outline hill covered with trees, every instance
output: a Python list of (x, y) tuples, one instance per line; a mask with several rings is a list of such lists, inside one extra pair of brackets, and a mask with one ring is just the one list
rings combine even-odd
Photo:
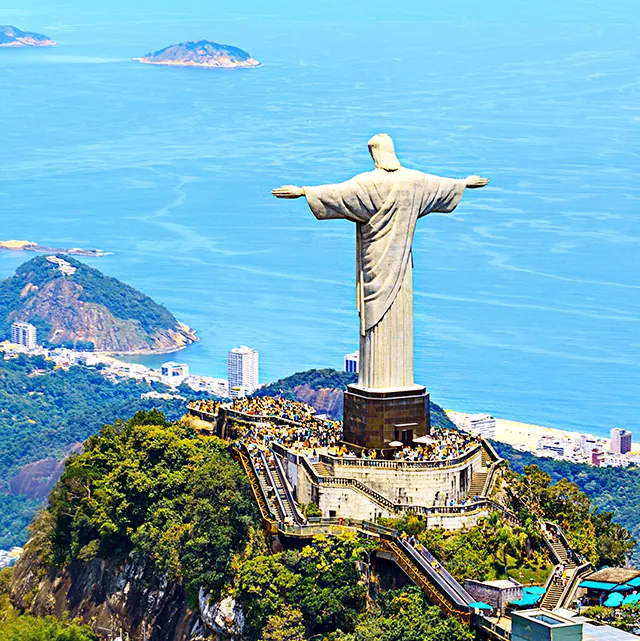
[[(59, 460), (68, 453), (72, 444), (80, 444), (106, 424), (111, 423), (120, 417), (128, 418), (141, 409), (160, 408), (173, 421), (184, 414), (184, 400), (141, 399), (141, 395), (152, 390), (151, 386), (127, 378), (116, 384), (105, 379), (100, 372), (90, 368), (74, 367), (67, 371), (53, 369), (53, 364), (40, 357), (32, 358), (22, 356), (14, 360), (0, 360), (0, 479), (0, 549), (23, 544), (27, 537), (26, 528), (40, 502), (32, 497), (11, 493), (12, 481), (30, 464), (45, 460)], [(36, 480), (49, 486), (56, 479), (44, 477)]]
[[(136, 638), (187, 640), (195, 629), (204, 638), (215, 632), (228, 639), (230, 631), (246, 641), (303, 641), (314, 638), (354, 641), (371, 638), (394, 641), (473, 641), (471, 631), (453, 619), (445, 619), (436, 608), (430, 607), (416, 588), (372, 592), (362, 568), (368, 566), (373, 543), (350, 532), (336, 537), (316, 537), (298, 549), (271, 549), (259, 521), (247, 479), (239, 464), (232, 460), (225, 443), (214, 437), (198, 436), (188, 425), (168, 422), (160, 412), (139, 412), (130, 421), (110, 424), (86, 442), (84, 453), (71, 459), (47, 506), (34, 522), (31, 540), (16, 567), (9, 571), (11, 604), (3, 595), (0, 574), (0, 617), (11, 616), (15, 627), (35, 625), (30, 615), (43, 616), (52, 612), (58, 617), (75, 617), (101, 631), (123, 629)], [(224, 622), (215, 614), (226, 611)]]
[(0, 281), (0, 338), (9, 338), (12, 321), (27, 321), (36, 326), (40, 343), (46, 346), (65, 346), (123, 353), (130, 352), (160, 352), (178, 349), (196, 340), (193, 330), (178, 321), (166, 308), (132, 287), (68, 256), (39, 256), (19, 266), (14, 276)]
[[(627, 468), (604, 468), (539, 457), (527, 452), (522, 452), (502, 443), (494, 442), (494, 446), (500, 455), (509, 460), (512, 470), (521, 473), (529, 466), (536, 466), (543, 474), (548, 475), (549, 482), (557, 484), (572, 484), (591, 499), (594, 509), (605, 514), (596, 525), (597, 530), (602, 526), (602, 520), (609, 521), (613, 518), (635, 538), (640, 540), (640, 468), (634, 466)], [(640, 564), (640, 549), (636, 546), (630, 559), (636, 564)], [(624, 538), (615, 537), (611, 544), (625, 545)]]

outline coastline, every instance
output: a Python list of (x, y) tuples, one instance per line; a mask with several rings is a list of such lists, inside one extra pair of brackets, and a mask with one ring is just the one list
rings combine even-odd
[(58, 43), (52, 40), (40, 41), (25, 41), (17, 40), (12, 42), (6, 43), (0, 43), (0, 48), (26, 48), (43, 47), (41, 48), (50, 47), (54, 47), (59, 46)]
[[(580, 432), (560, 429), (496, 417), (496, 431), (495, 440), (512, 446), (518, 449), (536, 454), (538, 442), (541, 437), (546, 436), (556, 439), (567, 437), (575, 439), (583, 435), (603, 440), (609, 446), (610, 442), (609, 436), (602, 436), (594, 435), (588, 432)], [(454, 410), (444, 410), (449, 418), (459, 420), (472, 415), (472, 413), (459, 412)], [(640, 453), (640, 442), (633, 442), (631, 453)]]
[(144, 64), (160, 66), (188, 67), (205, 68), (229, 69), (242, 68), (254, 68), (262, 66), (263, 64), (252, 58), (245, 63), (237, 64), (200, 63), (191, 61), (154, 61), (148, 58), (141, 57), (131, 59), (134, 61)]

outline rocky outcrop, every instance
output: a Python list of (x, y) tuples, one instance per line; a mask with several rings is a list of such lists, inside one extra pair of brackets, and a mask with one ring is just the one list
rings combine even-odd
[(241, 640), (245, 624), (244, 614), (240, 604), (233, 597), (227, 597), (218, 602), (210, 603), (206, 594), (201, 590), (199, 596), (200, 615), (201, 620), (205, 627), (214, 632), (220, 638), (231, 641)]
[(37, 257), (20, 266), (14, 276), (0, 282), (0, 336), (10, 334), (10, 324), (15, 321), (31, 322), (37, 327), (39, 340), (49, 346), (85, 344), (91, 343), (96, 351), (119, 353), (166, 353), (179, 350), (197, 340), (194, 330), (179, 321), (165, 308), (135, 289), (72, 258), (52, 255)]
[(158, 576), (151, 562), (128, 560), (121, 563), (96, 559), (84, 562), (77, 561), (59, 570), (52, 569), (44, 573), (30, 542), (15, 567), (11, 589), (11, 599), (15, 606), (38, 616), (54, 615), (60, 617), (77, 618), (90, 625), (102, 639), (114, 639), (125, 629), (132, 641), (185, 641), (196, 638), (210, 639), (198, 615), (189, 608), (182, 585)]
[(176, 66), (189, 66), (215, 68), (232, 68), (261, 66), (259, 62), (251, 57), (247, 52), (237, 47), (219, 44), (211, 41), (201, 40), (196, 42), (192, 41), (169, 46), (155, 52), (139, 58), (135, 58), (136, 61), (148, 64)]
[(30, 321), (34, 317), (39, 317), (49, 323), (51, 327), (48, 339), (51, 344), (61, 344), (80, 341), (94, 343), (96, 350), (124, 353), (131, 352), (165, 352), (178, 350), (184, 347), (195, 339), (192, 330), (183, 324), (178, 324), (175, 329), (160, 330), (150, 335), (144, 331), (138, 321), (117, 318), (103, 305), (85, 302), (80, 299), (82, 287), (69, 279), (58, 279), (47, 283), (44, 287), (28, 291), (31, 295), (20, 311), (10, 314), (10, 320)]
[(342, 419), (344, 406), (344, 390), (325, 388), (315, 390), (308, 385), (300, 385), (295, 387), (293, 391), (295, 396), (298, 400), (312, 405), (316, 410), (318, 414), (326, 414), (334, 419)]
[(45, 500), (64, 470), (66, 458), (71, 454), (82, 452), (82, 443), (76, 443), (66, 448), (64, 458), (60, 460), (52, 458), (42, 459), (28, 464), (21, 468), (18, 474), (9, 480), (9, 489), (12, 494), (23, 495), (35, 500)]
[(210, 602), (207, 594), (200, 589), (198, 612), (189, 607), (183, 585), (158, 575), (151, 560), (129, 559), (121, 562), (100, 560), (76, 561), (62, 568), (51, 568), (45, 572), (38, 551), (38, 544), (32, 540), (27, 545), (14, 570), (11, 587), (11, 601), (18, 609), (41, 617), (49, 615), (78, 619), (91, 626), (101, 639), (112, 641), (124, 630), (131, 641), (240, 641), (244, 630), (245, 620), (241, 605), (233, 597), (227, 597), (218, 602)]

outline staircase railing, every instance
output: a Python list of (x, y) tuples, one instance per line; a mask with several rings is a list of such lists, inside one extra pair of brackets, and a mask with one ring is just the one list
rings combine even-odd
[(305, 523), (305, 519), (298, 509), (297, 504), (289, 487), (289, 483), (282, 465), (282, 463), (277, 455), (273, 454), (277, 471), (287, 499), (289, 503), (295, 523), (301, 525)]
[(593, 567), (591, 563), (587, 562), (576, 568), (573, 575), (570, 579), (562, 594), (557, 607), (563, 608), (569, 605), (580, 581), (587, 575), (593, 573)]
[(244, 443), (239, 447), (233, 447), (232, 452), (239, 460), (246, 474), (260, 513), (261, 519), (267, 530), (271, 533), (277, 532), (277, 515), (273, 514), (269, 506), (268, 498), (264, 496), (263, 490), (256, 472), (249, 451)]
[(275, 480), (266, 456), (263, 450), (259, 450), (259, 454), (268, 480), (268, 484), (272, 489), (274, 496), (274, 498), (281, 521), (285, 521), (287, 514), (286, 509), (277, 488)]

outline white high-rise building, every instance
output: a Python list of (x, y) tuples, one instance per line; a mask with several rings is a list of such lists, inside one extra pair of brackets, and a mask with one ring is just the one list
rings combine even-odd
[(11, 342), (15, 344), (24, 346), (28, 349), (35, 349), (37, 345), (37, 332), (35, 327), (29, 323), (21, 322), (13, 322), (11, 329)]
[(496, 428), (496, 419), (488, 414), (474, 414), (466, 417), (466, 429), (472, 434), (481, 436), (484, 438), (495, 438)]
[(610, 445), (610, 449), (613, 454), (625, 454), (631, 451), (632, 447), (632, 433), (624, 429), (617, 428), (613, 428), (610, 433), (611, 440)]
[(348, 373), (359, 373), (359, 352), (354, 352), (345, 355), (344, 360), (344, 370)]
[(161, 367), (161, 379), (164, 384), (174, 386), (179, 386), (185, 379), (189, 377), (189, 367), (185, 364), (180, 364), (171, 361), (164, 363)]
[(257, 389), (259, 377), (259, 356), (257, 351), (246, 346), (241, 347), (230, 350), (228, 354), (228, 382), (229, 396), (232, 398), (237, 398), (251, 393)]

